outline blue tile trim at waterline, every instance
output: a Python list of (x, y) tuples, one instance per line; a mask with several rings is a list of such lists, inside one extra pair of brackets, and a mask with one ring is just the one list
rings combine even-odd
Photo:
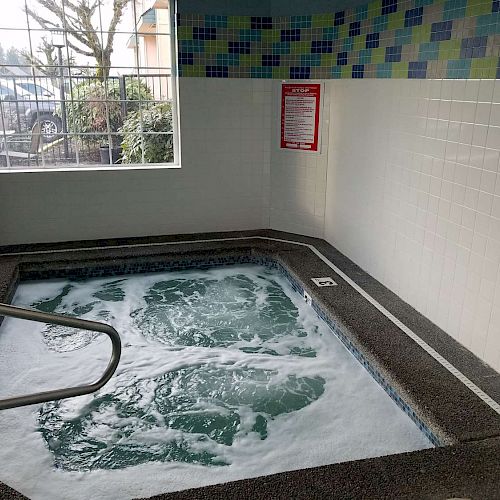
[[(263, 265), (276, 270), (285, 277), (293, 289), (303, 298), (305, 289), (301, 282), (279, 261), (266, 256), (247, 255), (231, 256), (224, 256), (204, 257), (200, 259), (190, 259), (170, 261), (132, 262), (110, 266), (102, 265), (91, 267), (73, 269), (67, 268), (56, 270), (21, 271), (21, 281), (42, 280), (64, 278), (82, 279), (100, 277), (117, 276), (127, 274), (133, 274), (200, 269), (207, 269), (224, 266), (247, 264)], [(404, 411), (407, 415), (434, 446), (442, 446), (441, 441), (419, 417), (411, 407), (387, 381), (379, 371), (375, 369), (336, 322), (325, 311), (316, 301), (312, 300), (311, 306), (321, 320), (323, 320), (348, 351), (359, 361), (372, 377), (384, 390), (400, 409)]]

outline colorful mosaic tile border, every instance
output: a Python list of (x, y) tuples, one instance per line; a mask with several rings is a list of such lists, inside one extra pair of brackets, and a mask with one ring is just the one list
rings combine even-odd
[[(304, 288), (302, 284), (285, 265), (273, 258), (266, 256), (244, 254), (240, 255), (231, 255), (191, 258), (181, 258), (177, 260), (165, 260), (161, 258), (154, 258), (150, 260), (137, 260), (111, 265), (92, 265), (84, 267), (68, 267), (57, 269), (40, 269), (21, 272), (21, 281), (61, 278), (83, 279), (93, 277), (104, 277), (131, 274), (198, 269), (207, 269), (215, 267), (244, 264), (264, 265), (277, 270), (287, 279), (294, 290), (304, 297)], [(314, 299), (311, 305), (319, 317), (323, 320), (351, 354), (357, 359), (402, 411), (404, 411), (420, 430), (434, 446), (441, 446), (444, 444), (412, 408), (398, 393), (383, 376), (366, 358), (351, 340), (349, 335), (338, 324)]]
[(179, 75), (185, 77), (307, 79), (344, 78), (500, 78), (500, 0), (375, 0), (368, 4), (329, 14), (282, 17), (223, 16), (182, 14), (178, 15)]

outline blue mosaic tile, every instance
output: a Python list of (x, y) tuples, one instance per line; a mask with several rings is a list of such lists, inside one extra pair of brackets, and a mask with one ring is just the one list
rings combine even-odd
[(420, 62), (411, 62), (409, 63), (408, 72), (408, 78), (412, 79), (415, 78), (415, 79), (420, 78), (426, 78), (427, 68), (427, 61), (424, 61)]
[(371, 33), (366, 35), (366, 40), (365, 45), (367, 49), (372, 48), (378, 48), (379, 46), (379, 33)]
[(276, 66), (280, 66), (280, 55), (268, 55), (264, 54), (262, 57), (262, 66), (270, 66), (274, 67)]
[(290, 70), (290, 79), (309, 79), (310, 77), (311, 68), (309, 67), (291, 67)]
[(337, 55), (337, 65), (340, 66), (347, 65), (348, 57), (348, 53), (346, 52), (339, 52)]
[(228, 44), (228, 53), (246, 54), (250, 54), (251, 48), (251, 42), (247, 41), (229, 41)]
[(295, 41), (300, 41), (301, 37), (301, 30), (299, 29), (291, 29), (287, 30), (282, 30), (281, 33), (281, 41), (283, 42), (290, 41), (288, 42)]
[(251, 20), (251, 29), (253, 30), (268, 29), (272, 29), (273, 27), (273, 21), (272, 17), (253, 17), (252, 15)]
[(312, 41), (311, 52), (312, 54), (331, 53), (333, 52), (333, 42), (328, 40), (322, 40), (318, 41)]
[(216, 40), (217, 36), (217, 32), (216, 28), (204, 27), (200, 27), (197, 26), (193, 27), (193, 39), (196, 40)]
[(386, 63), (391, 62), (400, 62), (401, 60), (402, 47), (400, 46), (394, 46), (392, 47), (386, 47), (385, 60)]
[(423, 7), (418, 7), (416, 8), (407, 10), (405, 13), (405, 27), (411, 27), (419, 25), (421, 25), (423, 21)]
[(350, 23), (349, 28), (349, 37), (352, 37), (357, 36), (361, 34), (361, 23), (358, 21)]
[(338, 11), (340, 12), (336, 12), (334, 16), (334, 26), (336, 26), (343, 25), (345, 22), (345, 11)]
[(460, 57), (463, 59), (484, 57), (486, 51), (487, 39), (486, 35), (481, 37), (475, 37), (463, 39), (461, 43), (461, 48)]
[(228, 72), (228, 67), (226, 66), (206, 66), (206, 77), (211, 78), (227, 78), (229, 77)]
[(355, 79), (363, 78), (364, 76), (364, 66), (363, 64), (359, 64), (357, 65), (353, 65), (352, 70), (352, 78)]
[(451, 39), (452, 25), (453, 21), (449, 20), (448, 21), (432, 23), (431, 28), (431, 35), (430, 42), (438, 41), (442, 41)]
[(398, 7), (398, 3), (397, 0), (382, 0), (382, 7), (381, 14), (384, 15), (396, 12)]
[(179, 53), (179, 61), (181, 64), (188, 65), (193, 65), (194, 63), (194, 57), (193, 53), (181, 53), (183, 52)]

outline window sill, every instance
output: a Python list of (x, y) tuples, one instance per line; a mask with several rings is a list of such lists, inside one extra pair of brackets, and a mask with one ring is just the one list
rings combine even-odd
[(160, 170), (181, 169), (181, 164), (151, 164), (143, 165), (137, 164), (139, 165), (122, 166), (124, 165), (108, 165), (88, 166), (84, 167), (80, 166), (76, 166), (60, 167), (56, 168), (52, 167), (22, 168), (0, 168), (0, 174), (13, 174), (36, 173), (78, 172), (87, 171), (93, 172), (98, 171), (116, 171), (139, 170)]

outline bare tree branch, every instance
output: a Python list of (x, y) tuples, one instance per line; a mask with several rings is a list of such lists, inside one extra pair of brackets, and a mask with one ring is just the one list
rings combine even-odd
[[(95, 58), (98, 76), (106, 78), (109, 74), (109, 70), (117, 26), (122, 18), (126, 7), (132, 0), (113, 0), (112, 9), (112, 16), (108, 27), (104, 30), (98, 26), (98, 10), (102, 5), (102, 0), (61, 0), (35, 0), (29, 4), (36, 2), (41, 9), (34, 6), (25, 9), (26, 14), (45, 30), (63, 29), (66, 33), (68, 47), (82, 55)], [(101, 39), (98, 34), (102, 31), (107, 32), (107, 36)]]

